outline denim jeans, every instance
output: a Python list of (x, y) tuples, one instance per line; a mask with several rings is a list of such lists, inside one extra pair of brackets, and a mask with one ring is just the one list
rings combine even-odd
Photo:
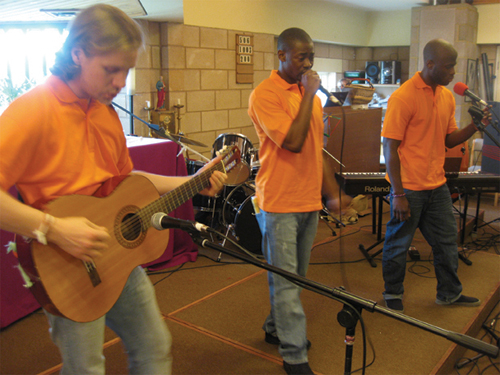
[[(317, 231), (318, 219), (318, 212), (294, 213), (270, 213), (262, 210), (256, 215), (262, 234), (262, 246), (263, 254), (270, 265), (305, 277), (308, 268), (312, 245)], [(307, 352), (306, 319), (300, 299), (301, 288), (279, 275), (268, 271), (268, 280), (270, 296), (271, 311), (263, 326), (265, 332), (278, 336), (280, 341), (279, 353), (288, 364), (296, 364), (308, 362)]]
[(393, 200), (398, 198), (391, 198), (391, 218), (387, 225), (383, 253), (383, 274), (385, 285), (384, 299), (402, 298), (404, 291), (403, 283), (405, 276), (407, 251), (413, 239), (416, 229), (419, 228), (424, 237), (431, 247), (433, 253), (435, 274), (437, 279), (437, 299), (448, 302), (452, 302), (461, 296), (462, 286), (457, 274), (458, 264), (457, 227), (452, 206), (451, 196), (447, 186), (444, 185), (433, 190), (419, 191), (405, 190), (406, 197), (409, 203), (411, 216), (408, 220), (402, 222), (394, 218), (392, 214)]
[(109, 326), (122, 340), (128, 355), (130, 374), (170, 374), (172, 362), (170, 350), (171, 344), (171, 336), (166, 324), (162, 319), (156, 300), (154, 288), (141, 266), (132, 271), (118, 300), (109, 312), (104, 316), (92, 322), (80, 323), (45, 312), (48, 317), (52, 339), (59, 348), (64, 363), (60, 374), (105, 374), (105, 359), (103, 355), (104, 333), (105, 325)]

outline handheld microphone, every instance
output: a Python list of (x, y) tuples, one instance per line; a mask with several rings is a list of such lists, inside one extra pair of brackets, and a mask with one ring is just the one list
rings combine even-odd
[(470, 98), (474, 101), (479, 103), (484, 106), (488, 106), (488, 103), (483, 100), (475, 94), (470, 91), (469, 90), (467, 85), (461, 82), (457, 82), (454, 87), (454, 92), (459, 95), (464, 96), (464, 95), (469, 97)]
[(319, 86), (319, 90), (325, 94), (328, 98), (328, 99), (334, 103), (341, 105), (342, 105), (342, 103), (326, 89), (321, 85)]
[(181, 219), (173, 218), (162, 212), (158, 212), (152, 216), (151, 221), (153, 227), (158, 230), (162, 230), (171, 228), (184, 230), (188, 232), (208, 232), (208, 226), (200, 223)]

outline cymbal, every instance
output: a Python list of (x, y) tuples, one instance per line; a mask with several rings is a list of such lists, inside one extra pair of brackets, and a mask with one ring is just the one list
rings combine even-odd
[(178, 134), (171, 134), (170, 132), (170, 136), (175, 139), (179, 142), (188, 144), (196, 146), (204, 147), (208, 147), (208, 146), (198, 141), (196, 141), (185, 136)]
[(157, 130), (151, 129), (152, 132), (158, 136), (162, 138), (168, 139), (176, 143), (187, 144), (202, 147), (206, 147), (208, 146), (202, 143), (188, 138), (182, 135), (178, 134), (174, 134), (167, 132), (161, 127), (159, 128), (161, 129)]

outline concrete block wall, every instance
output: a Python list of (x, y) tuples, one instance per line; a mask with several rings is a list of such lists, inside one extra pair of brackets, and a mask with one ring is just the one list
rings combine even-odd
[[(167, 86), (166, 109), (175, 111), (175, 105), (179, 103), (183, 106), (180, 110), (180, 131), (189, 138), (205, 144), (208, 147), (188, 146), (211, 159), (213, 142), (222, 134), (236, 133), (241, 134), (249, 140), (255, 148), (259, 148), (258, 138), (247, 112), (249, 96), (254, 88), (263, 80), (269, 77), (271, 70), (277, 69), (279, 64), (276, 54), (276, 37), (270, 34), (248, 33), (231, 30), (189, 26), (178, 23), (160, 23), (158, 27), (158, 36), (151, 41), (147, 52), (150, 56), (144, 58), (140, 68), (136, 69), (136, 80), (147, 81), (140, 87), (150, 87), (149, 94), (136, 91), (135, 102), (149, 100), (156, 105), (156, 82), (161, 74)], [(236, 84), (236, 34), (244, 34), (253, 35), (254, 51), (254, 83)], [(355, 48), (315, 42), (316, 57), (341, 59), (346, 69), (354, 69), (356, 52)], [(142, 103), (134, 106), (142, 118), (148, 118)], [(147, 136), (148, 132), (146, 125), (143, 132), (139, 123), (136, 134)], [(201, 159), (197, 154), (188, 154), (192, 159)], [(160, 69), (155, 55), (159, 57)]]
[[(234, 30), (218, 29), (190, 26), (178, 23), (163, 23), (140, 21), (147, 34), (146, 47), (139, 57), (135, 72), (135, 91), (133, 97), (134, 114), (148, 122), (148, 112), (145, 108), (148, 100), (155, 109), (157, 101), (156, 83), (161, 75), (167, 87), (166, 94), (166, 110), (175, 112), (176, 121), (182, 133), (189, 138), (203, 143), (208, 147), (188, 146), (211, 159), (211, 149), (215, 141), (221, 134), (236, 133), (241, 134), (248, 138), (255, 148), (259, 148), (258, 138), (247, 114), (249, 96), (253, 89), (263, 80), (268, 77), (272, 69), (278, 69), (278, 60), (276, 54), (276, 37), (270, 34), (246, 33)], [(340, 79), (344, 70), (364, 70), (366, 61), (397, 60), (402, 61), (402, 82), (408, 79), (410, 47), (353, 47), (320, 42), (315, 42), (316, 57), (341, 60), (342, 72), (337, 72)], [(247, 34), (254, 36), (254, 82), (247, 84), (236, 84), (236, 34)], [(134, 134), (141, 136), (149, 136), (149, 128), (138, 120), (134, 120)], [(114, 101), (128, 109), (130, 105), (129, 97), (125, 91)], [(118, 109), (122, 121), (125, 133), (129, 133), (130, 117)], [(177, 109), (173, 106), (179, 103), (183, 106), (179, 112), (181, 122), (177, 121)], [(189, 154), (194, 159), (201, 159), (195, 154)]]
[[(120, 93), (114, 101), (119, 105), (130, 111), (133, 109), (133, 114), (148, 122), (148, 111), (145, 109), (148, 101), (152, 107), (156, 105), (157, 101), (156, 84), (161, 74), (161, 55), (160, 32), (160, 24), (156, 22), (138, 21), (145, 32), (146, 38), (145, 47), (138, 56), (138, 60), (135, 68), (135, 72), (128, 74), (133, 74), (135, 78), (135, 88), (132, 94), (133, 108), (131, 108), (130, 93), (125, 89)], [(149, 136), (149, 127), (138, 120), (133, 118), (133, 134), (141, 136)], [(125, 134), (130, 134), (130, 116), (122, 110), (116, 109), (119, 115), (122, 123)]]
[[(184, 106), (180, 109), (180, 131), (191, 139), (204, 143), (207, 147), (189, 146), (211, 159), (211, 149), (218, 135), (232, 133), (242, 134), (253, 143), (258, 144), (258, 139), (247, 112), (249, 95), (257, 83), (268, 76), (274, 65), (274, 39), (273, 35), (249, 34), (254, 36), (254, 84), (236, 84), (236, 34), (246, 34), (233, 30), (217, 29), (188, 26), (176, 23), (162, 23), (160, 27), (161, 31), (161, 47), (162, 51), (161, 70), (168, 88), (167, 107), (173, 110), (175, 105), (179, 103)], [(195, 155), (189, 155), (195, 159), (200, 159)]]

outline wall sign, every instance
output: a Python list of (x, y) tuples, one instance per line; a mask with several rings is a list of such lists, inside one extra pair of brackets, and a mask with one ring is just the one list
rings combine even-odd
[(248, 35), (236, 34), (236, 83), (253, 83), (253, 56), (253, 35)]

